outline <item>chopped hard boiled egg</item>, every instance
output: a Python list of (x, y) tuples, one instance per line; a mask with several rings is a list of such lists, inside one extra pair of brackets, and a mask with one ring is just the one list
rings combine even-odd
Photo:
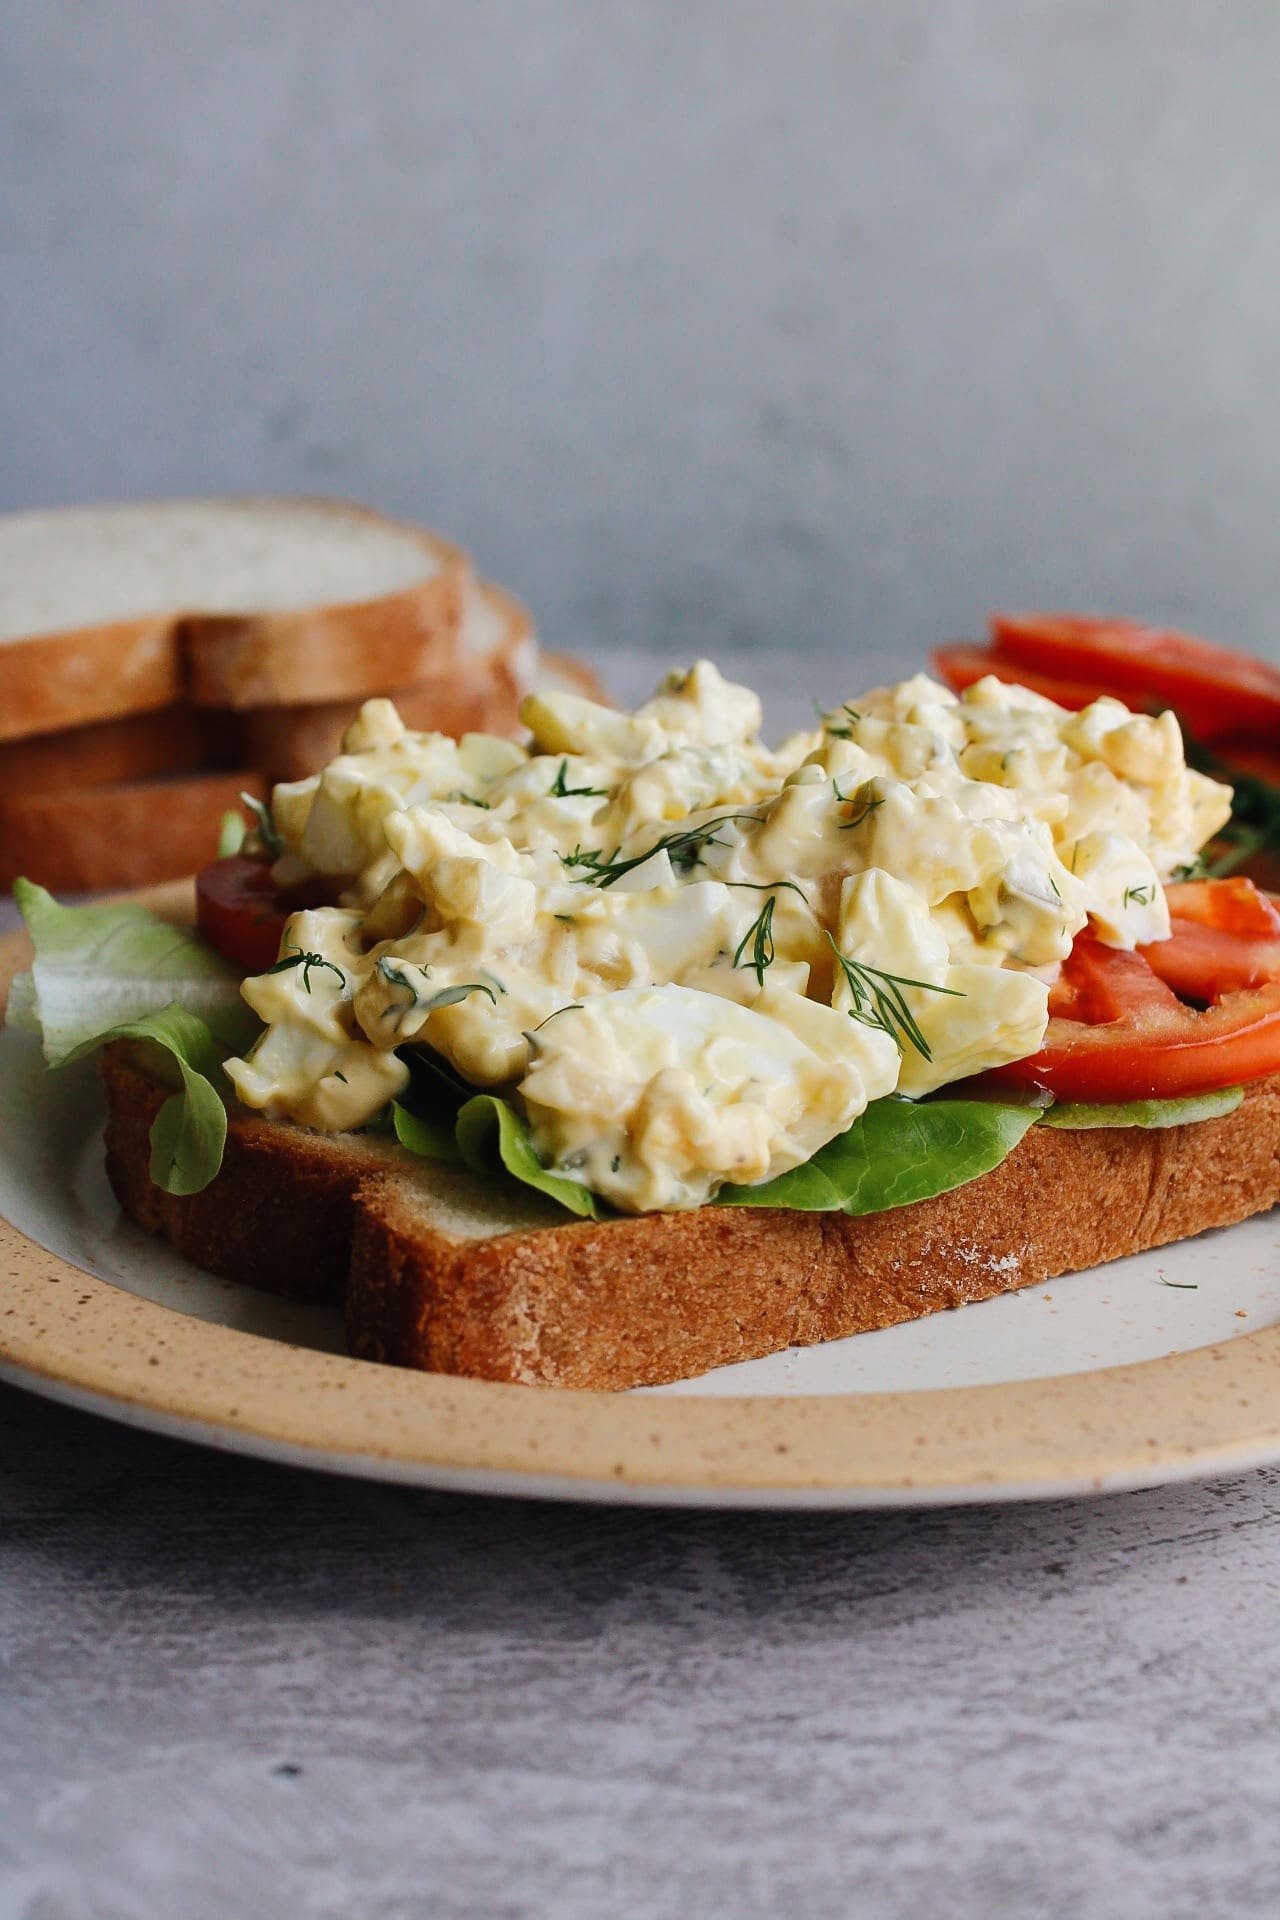
[(522, 1111), (542, 1160), (628, 1211), (697, 1206), (727, 1183), (754, 1185), (802, 1163), (889, 1092), (912, 1098), (1037, 1050), (1045, 1034), (1049, 984), (1086, 922), (1102, 941), (1124, 948), (1166, 937), (1170, 923), (1161, 883), (1229, 817), (1230, 791), (1186, 769), (1177, 727), (1103, 699), (1078, 714), (990, 678), (957, 697), (923, 675), (847, 702), (774, 752), (759, 741), (760, 701), (700, 661), (630, 715), (564, 692), (533, 696), (522, 709), (532, 743), (407, 733), (390, 701), (368, 701), (322, 774), (274, 790), (282, 882), (327, 875), (336, 903), (294, 915), (277, 966), (243, 988), (267, 1029), (248, 1058), (227, 1065), (242, 1102), (320, 1129), (362, 1127), (406, 1089), (413, 1049), (425, 1048), (469, 1086), (499, 1090)]

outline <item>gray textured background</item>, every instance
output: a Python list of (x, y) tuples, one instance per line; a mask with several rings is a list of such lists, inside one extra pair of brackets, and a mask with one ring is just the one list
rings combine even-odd
[(9, 0), (0, 7), (0, 505), (248, 486), (343, 491), (439, 523), (532, 601), (549, 636), (579, 647), (655, 645), (672, 653), (848, 636), (885, 658), (976, 622), (989, 602), (1055, 602), (1149, 612), (1270, 649), (1280, 565), (1274, 522), (1280, 472), (1280, 10), (1266, 0), (804, 0), (784, 8), (758, 0), (381, 0), (246, 0), (156, 8), (149, 0)]
[(445, 1498), (292, 1472), (133, 1433), (0, 1390), (0, 1920), (996, 1920), (1273, 1920), (1280, 1908), (1276, 1472), (1101, 1501), (892, 1515), (688, 1515)]

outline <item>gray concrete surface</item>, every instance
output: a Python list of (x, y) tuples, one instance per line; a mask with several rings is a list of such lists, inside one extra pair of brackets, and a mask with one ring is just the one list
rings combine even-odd
[(1280, 389), (1276, 377), (1280, 299), (1280, 10), (1257, 0), (804, 0), (785, 8), (754, 0), (373, 0), (223, 0), (213, 6), (9, 0), (0, 24), (0, 507), (94, 496), (263, 487), (338, 490), (437, 521), (531, 599), (549, 636), (578, 647), (859, 643), (882, 657), (975, 623), (990, 602), (1050, 602), (1153, 613), (1257, 646), (1270, 638), (1280, 594)]
[(5, 1920), (349, 1920), (671, 1920), (671, 1916), (823, 1920), (1230, 1920), (1280, 1911), (1276, 1473), (1089, 1503), (873, 1516), (643, 1514), (435, 1497), (294, 1473), (149, 1438), (0, 1389), (0, 1915)]

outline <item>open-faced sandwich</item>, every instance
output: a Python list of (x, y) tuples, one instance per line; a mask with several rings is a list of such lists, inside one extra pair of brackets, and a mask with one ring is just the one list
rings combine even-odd
[(496, 1379), (613, 1388), (649, 1383), (961, 1304), (1246, 1217), (1280, 1196), (1280, 910), (1246, 878), (1199, 878), (1199, 851), (1229, 821), (1231, 789), (1186, 765), (1179, 724), (1102, 697), (1078, 712), (989, 675), (957, 695), (923, 676), (849, 700), (774, 750), (761, 743), (759, 700), (700, 661), (630, 714), (563, 692), (525, 700), (529, 741), (407, 733), (389, 701), (367, 702), (323, 774), (276, 787), (241, 852), (198, 876), (195, 927), (170, 925), (136, 904), (64, 909), (30, 885), (19, 889), (37, 959), (15, 986), (10, 1016), (41, 1028), (53, 1064), (105, 1041), (108, 1169), (124, 1208), (202, 1266), (288, 1295), (345, 1301), (352, 1350), (381, 1360)]

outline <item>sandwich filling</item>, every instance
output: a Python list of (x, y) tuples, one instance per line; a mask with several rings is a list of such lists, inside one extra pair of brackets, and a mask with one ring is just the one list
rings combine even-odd
[(914, 1098), (1035, 1053), (1045, 1037), (1050, 989), (1085, 924), (1104, 945), (1129, 950), (1170, 936), (1163, 885), (1230, 817), (1230, 789), (1188, 769), (1174, 715), (1140, 716), (1108, 697), (1077, 713), (989, 677), (957, 697), (923, 675), (851, 700), (772, 751), (760, 741), (761, 703), (705, 661), (667, 678), (651, 702), (625, 714), (565, 692), (530, 696), (521, 709), (532, 743), (407, 733), (390, 701), (368, 701), (321, 775), (275, 788), (270, 819), (281, 886), (325, 876), (338, 903), (294, 913), (277, 964), (242, 987), (265, 1032), (225, 1068), (243, 1104), (318, 1129), (360, 1128), (407, 1089), (415, 1048), (468, 1089), (499, 1092), (523, 1115), (540, 1163), (625, 1211), (698, 1207), (725, 1185), (751, 1187), (802, 1165), (886, 1095)]

